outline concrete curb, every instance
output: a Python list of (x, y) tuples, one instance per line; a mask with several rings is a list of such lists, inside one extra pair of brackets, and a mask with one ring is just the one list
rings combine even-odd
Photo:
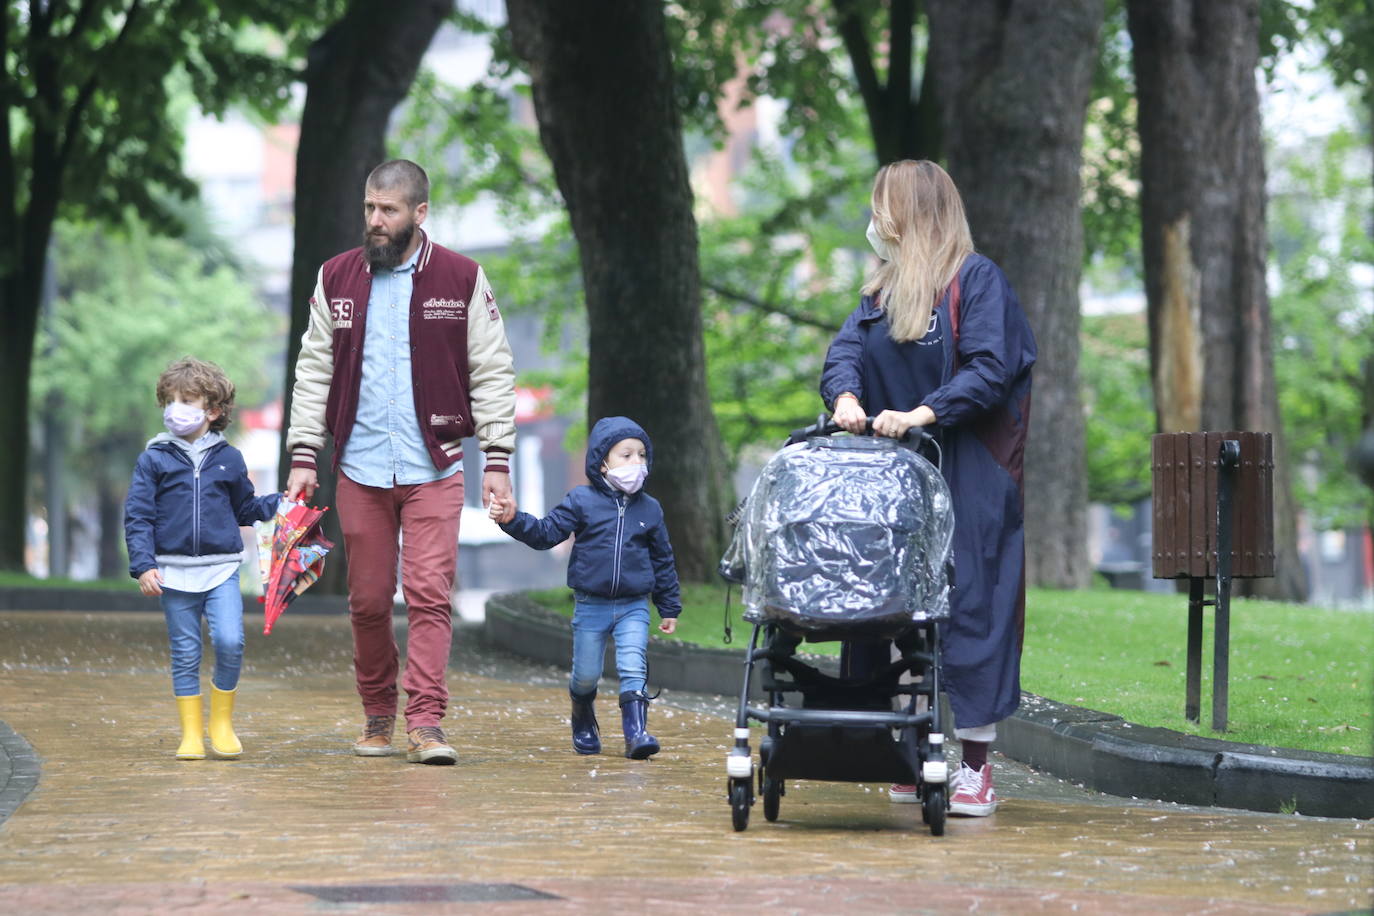
[[(999, 725), (997, 751), (1041, 770), (1109, 794), (1156, 799), (1194, 805), (1345, 818), (1374, 818), (1374, 759), (1230, 742), (1137, 725), (1109, 714), (1056, 702), (1025, 692), (1020, 710)], [(494, 594), (486, 604), (485, 635), (497, 645), (516, 654), (566, 667), (571, 656), (571, 634), (567, 618), (535, 603), (520, 593)], [(736, 696), (742, 680), (743, 650), (700, 648), (676, 641), (650, 639), (649, 671), (654, 686)], [(608, 649), (605, 671), (614, 677), (614, 656)]]
[(40, 758), (27, 741), (4, 722), (0, 720), (0, 825), (16, 811), (38, 784), (40, 772)]

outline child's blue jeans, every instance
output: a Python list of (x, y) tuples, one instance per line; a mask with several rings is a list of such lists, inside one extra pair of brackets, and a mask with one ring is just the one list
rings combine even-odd
[(646, 653), (649, 631), (650, 615), (647, 595), (625, 598), (604, 598), (577, 592), (572, 623), (573, 633), (573, 655), (570, 688), (574, 694), (585, 695), (595, 690), (602, 672), (607, 637), (614, 636), (620, 693), (644, 690), (647, 673)]
[(202, 655), (202, 615), (208, 620), (215, 661), (212, 679), (214, 686), (223, 691), (235, 690), (239, 679), (244, 648), (243, 607), (239, 584), (239, 574), (237, 569), (226, 581), (206, 592), (187, 592), (164, 589), (160, 598), (168, 631), (174, 693), (175, 697), (200, 695), (200, 667)]

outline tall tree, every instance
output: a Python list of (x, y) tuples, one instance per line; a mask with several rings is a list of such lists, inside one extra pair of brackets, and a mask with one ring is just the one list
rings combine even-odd
[(220, 3), (185, 3), (168, 0), (87, 0), (81, 3), (52, 1), (6, 4), (0, 15), (0, 91), (6, 116), (0, 119), (0, 349), (0, 434), (8, 445), (0, 451), (0, 568), (22, 570), (26, 508), (29, 389), (45, 262), (54, 223), (60, 212), (117, 220), (129, 204), (166, 226), (174, 224), (158, 201), (159, 188), (190, 197), (195, 188), (180, 172), (180, 123), (169, 115), (173, 85), (187, 86), (203, 110), (221, 114), (230, 102), (241, 98), (268, 110), (285, 103), (291, 74), (284, 55), (270, 56), (247, 48), (241, 30), (250, 23), (279, 31), (293, 48), (299, 22), (313, 29), (332, 0), (226, 0)]
[(1084, 248), (1080, 210), (1083, 131), (1104, 11), (1104, 0), (1066, 0), (1052, 4), (995, 0), (931, 0), (928, 12), (949, 168), (963, 195), (977, 247), (1003, 267), (1025, 308), (1037, 339), (1038, 356), (1025, 467), (1025, 502), (1028, 582), (1059, 587), (1085, 586), (1091, 572), (1086, 550), (1086, 479), (1083, 411), (1078, 374), (1080, 316), (1078, 290)]
[(1276, 574), (1273, 580), (1252, 580), (1246, 585), (1257, 593), (1298, 600), (1306, 595), (1306, 578), (1296, 550), (1296, 514), (1277, 403), (1266, 276), (1265, 172), (1256, 73), (1260, 58), (1260, 0), (1128, 0), (1128, 21), (1133, 43), (1141, 144), (1141, 212), (1153, 383), (1159, 431), (1240, 429), (1272, 432), (1277, 465), (1274, 478)]
[[(320, 265), (331, 256), (362, 244), (363, 227), (362, 199), (365, 180), (371, 169), (386, 159), (386, 131), (392, 111), (408, 93), (423, 56), (439, 26), (453, 10), (453, 0), (351, 0), (344, 14), (308, 48), (304, 78), (306, 93), (296, 160), (294, 248), (290, 290), (291, 316), (286, 364), (284, 414), (289, 422), (295, 367), (309, 315), (309, 304)], [(314, 499), (321, 506), (334, 504), (335, 482), (330, 449), (317, 465), (321, 486)], [(316, 588), (336, 593), (343, 591), (345, 564), (333, 562)], [(344, 544), (335, 513), (326, 515), (326, 531), (336, 544)], [(279, 471), (283, 487), (291, 459), (284, 434)]]
[(625, 413), (642, 423), (655, 442), (655, 494), (663, 504), (682, 577), (695, 580), (711, 578), (722, 549), (725, 474), (721, 446), (706, 387), (698, 267), (697, 235), (678, 112), (675, 106), (673, 70), (662, 5), (631, 0), (507, 0), (514, 51), (528, 63), (542, 143), (549, 156), (577, 238), (587, 304), (589, 331), (588, 418)]

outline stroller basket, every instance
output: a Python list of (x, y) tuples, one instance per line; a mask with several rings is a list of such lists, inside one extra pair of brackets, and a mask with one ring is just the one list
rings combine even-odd
[(732, 545), (720, 565), (723, 577), (743, 584), (744, 618), (753, 623), (776, 622), (805, 632), (840, 627), (856, 634), (893, 635), (916, 622), (948, 618), (949, 556), (954, 524), (948, 488), (939, 470), (914, 450), (890, 439), (861, 437), (815, 438), (780, 449), (766, 464), (745, 506)]

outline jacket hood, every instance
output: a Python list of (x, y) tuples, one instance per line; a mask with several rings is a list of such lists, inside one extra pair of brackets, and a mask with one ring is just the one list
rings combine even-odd
[(652, 474), (653, 446), (646, 432), (634, 421), (621, 416), (603, 418), (595, 424), (589, 436), (585, 466), (587, 478), (591, 485), (606, 492), (615, 492), (605, 480), (600, 468), (611, 448), (620, 441), (627, 438), (635, 438), (644, 442), (646, 451), (646, 466)]

